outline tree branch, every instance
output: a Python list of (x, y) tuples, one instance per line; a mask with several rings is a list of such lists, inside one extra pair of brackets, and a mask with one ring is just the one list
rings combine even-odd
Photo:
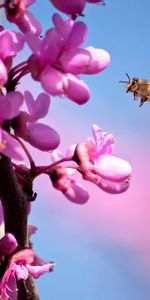
[[(16, 238), (18, 243), (21, 247), (28, 247), (27, 226), (28, 202), (25, 193), (21, 189), (12, 166), (10, 159), (2, 155), (0, 162), (0, 193), (4, 216), (5, 232), (9, 232), (13, 234)], [(33, 280), (29, 277), (27, 281), (26, 285), (21, 281), (18, 282), (18, 300), (39, 300), (35, 287)]]

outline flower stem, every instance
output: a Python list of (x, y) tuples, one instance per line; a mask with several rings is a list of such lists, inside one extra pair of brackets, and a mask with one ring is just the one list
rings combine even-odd
[(30, 163), (31, 170), (32, 168), (33, 170), (36, 166), (35, 165), (35, 163), (30, 153), (23, 142), (22, 141), (21, 139), (20, 139), (16, 136), (13, 137), (19, 142), (23, 149)]
[(50, 169), (51, 169), (63, 162), (70, 161), (72, 160), (72, 156), (70, 157), (66, 157), (59, 160), (49, 165), (45, 166), (40, 166), (36, 167), (35, 176), (36, 177), (43, 173), (44, 173)]
[(16, 85), (22, 77), (29, 73), (30, 73), (30, 71), (27, 65), (25, 65), (22, 69), (21, 67), (20, 74), (17, 75), (19, 76), (17, 76), (13, 79), (15, 82)]
[(15, 74), (13, 73), (17, 72), (18, 69), (20, 72), (20, 68), (23, 67), (23, 66), (28, 64), (28, 62), (26, 61), (24, 61), (16, 65), (12, 68), (11, 67), (10, 73), (11, 73)]

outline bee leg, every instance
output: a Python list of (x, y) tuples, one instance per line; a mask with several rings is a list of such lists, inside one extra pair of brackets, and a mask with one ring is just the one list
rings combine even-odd
[(141, 107), (144, 103), (145, 102), (147, 101), (147, 98), (143, 98), (145, 97), (141, 98), (141, 101), (139, 107)]
[(137, 94), (138, 93), (134, 92), (134, 100), (137, 100)]

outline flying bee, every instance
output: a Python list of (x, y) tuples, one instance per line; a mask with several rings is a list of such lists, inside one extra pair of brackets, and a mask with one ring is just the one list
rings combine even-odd
[(150, 81), (142, 79), (136, 78), (132, 78), (132, 80), (126, 72), (126, 75), (128, 79), (128, 81), (118, 81), (122, 83), (127, 83), (126, 90), (127, 94), (129, 92), (133, 92), (134, 96), (134, 100), (136, 100), (139, 96), (140, 98), (140, 103), (139, 107), (141, 107), (146, 101), (150, 101)]

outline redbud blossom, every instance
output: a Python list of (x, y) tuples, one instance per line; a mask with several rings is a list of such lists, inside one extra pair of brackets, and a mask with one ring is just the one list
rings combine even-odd
[(53, 150), (59, 145), (60, 139), (60, 138), (58, 134), (54, 129), (47, 125), (39, 123), (36, 123), (38, 120), (46, 116), (48, 112), (50, 104), (50, 98), (48, 94), (42, 93), (34, 100), (33, 96), (32, 95), (29, 91), (26, 91), (24, 95), (25, 102), (27, 106), (29, 112), (25, 112), (21, 111), (17, 118), (14, 120), (13, 124), (13, 128), (15, 132), (15, 135), (20, 137), (31, 144), (34, 147), (39, 149), (43, 151), (48, 151)]
[[(91, 47), (85, 49), (81, 47), (85, 41), (87, 34), (87, 27), (85, 23), (81, 22), (74, 22), (70, 19), (65, 21), (57, 14), (53, 14), (53, 22), (55, 27), (48, 30), (43, 40), (30, 34), (26, 34), (27, 41), (33, 53), (28, 60), (29, 64), (29, 68), (34, 79), (41, 81), (42, 87), (49, 93), (54, 96), (59, 95), (59, 96), (64, 95), (73, 101), (80, 105), (86, 103), (90, 97), (90, 91), (88, 87), (79, 76), (81, 74), (94, 74), (100, 72), (108, 66), (110, 62), (110, 55), (104, 50)], [(77, 93), (73, 93), (75, 89)]]
[[(21, 93), (17, 92), (13, 91), (15, 92), (10, 92), (6, 95), (0, 95), (0, 108), (1, 106), (0, 115), (0, 126), (2, 126), (4, 121), (6, 120), (10, 120), (14, 118), (19, 114), (21, 106), (22, 106), (23, 102), (23, 97)], [(22, 148), (18, 142), (8, 133), (4, 130), (4, 129), (0, 128), (0, 153), (1, 153), (11, 158), (18, 160), (22, 160), (24, 156), (24, 154)]]
[[(89, 193), (85, 190), (83, 186), (82, 186), (74, 180), (72, 176), (76, 171), (76, 165), (77, 164), (72, 161), (69, 162), (65, 161), (64, 162), (57, 165), (54, 169), (50, 169), (49, 172), (50, 178), (54, 187), (55, 188), (63, 193), (67, 199), (74, 203), (79, 204), (84, 204), (88, 201), (89, 197)], [(64, 157), (61, 151), (55, 150), (54, 150), (52, 154), (52, 159), (55, 163)], [(74, 146), (72, 146), (67, 150), (66, 155), (69, 156), (73, 155), (74, 151)]]
[(0, 153), (3, 154), (8, 157), (17, 160), (22, 161), (24, 158), (24, 153), (21, 146), (20, 145), (18, 141), (14, 139), (11, 135), (4, 130), (0, 128)]
[(55, 7), (59, 10), (69, 15), (75, 16), (78, 15), (76, 14), (81, 15), (86, 3), (86, 0), (68, 0), (70, 1), (66, 0), (50, 0)]
[(84, 204), (88, 201), (89, 197), (89, 195), (87, 191), (88, 190), (85, 190), (83, 186), (78, 183), (74, 180), (70, 180), (68, 189), (64, 192), (65, 197), (70, 200), (70, 201), (75, 203), (78, 204)]
[(113, 136), (105, 131), (101, 133), (101, 129), (97, 125), (93, 125), (93, 132), (94, 140), (90, 139), (85, 143), (78, 144), (76, 148), (74, 157), (74, 161), (78, 163), (80, 167), (80, 171), (82, 174), (84, 179), (92, 182), (98, 186), (102, 189), (109, 193), (120, 193), (125, 191), (129, 186), (130, 179), (132, 170), (130, 164), (126, 161), (115, 156), (111, 155), (112, 150), (112, 146), (114, 142)]
[(110, 57), (107, 51), (100, 49), (96, 49), (93, 47), (87, 47), (89, 48), (81, 49), (73, 49), (63, 54), (60, 59), (60, 62), (66, 72), (77, 74), (81, 73), (86, 74), (95, 74), (100, 72), (106, 68), (109, 65), (110, 61)]
[(7, 69), (5, 65), (1, 59), (0, 60), (0, 88), (2, 88), (5, 84), (6, 83), (8, 78)]
[(29, 112), (28, 116), (31, 122), (34, 122), (42, 118), (44, 118), (47, 114), (49, 110), (50, 104), (50, 100), (51, 102), (49, 95), (48, 95), (44, 93), (40, 93), (36, 99), (35, 101), (32, 95), (29, 91), (25, 91), (24, 94), (24, 99), (27, 106)]
[(89, 47), (84, 49), (88, 51), (90, 58), (90, 63), (88, 65), (84, 66), (84, 69), (82, 73), (87, 74), (95, 74), (100, 72), (104, 70), (110, 63), (110, 56), (108, 52), (102, 49), (97, 49), (93, 47)]
[(91, 3), (103, 3), (103, 0), (68, 0), (50, 0), (51, 2), (56, 8), (64, 13), (65, 13), (72, 16), (72, 18), (76, 18), (79, 15), (83, 15), (82, 13), (85, 7), (86, 3), (86, 2)]
[(3, 45), (3, 47), (0, 47), (0, 87), (4, 86), (7, 81), (8, 77), (7, 72), (7, 65), (8, 59), (13, 57), (16, 56), (17, 52), (21, 50), (23, 48), (24, 42), (24, 38), (22, 34), (9, 30), (2, 30), (4, 31), (0, 31), (0, 45)]
[(41, 263), (42, 261), (43, 260), (39, 259), (40, 263), (38, 266), (36, 263), (36, 256), (33, 250), (31, 249), (24, 249), (22, 250), (17, 252), (9, 256), (8, 266), (1, 280), (0, 285), (0, 290), (2, 299), (7, 300), (14, 298), (12, 299), (17, 299), (17, 281), (22, 280), (20, 279), (24, 280), (24, 284), (28, 277), (31, 276), (34, 278), (37, 278), (45, 273), (53, 270), (54, 264), (52, 263)]
[(10, 233), (6, 233), (0, 240), (0, 254), (7, 255), (11, 254), (16, 248), (17, 248), (18, 244), (15, 237)]
[(88, 201), (89, 197), (89, 195), (88, 193), (81, 185), (71, 178), (71, 176), (69, 173), (69, 168), (67, 168), (65, 164), (61, 163), (60, 165), (53, 170), (50, 170), (49, 172), (50, 178), (54, 187), (55, 188), (63, 193), (68, 200), (77, 204), (84, 204)]
[(34, 0), (21, 0), (13, 1), (13, 3), (9, 3), (7, 2), (9, 1), (5, 0), (5, 8), (6, 16), (9, 22), (15, 23), (18, 27), (23, 33), (31, 32), (32, 34), (39, 35), (41, 34), (42, 28), (40, 22), (35, 18), (33, 14), (29, 12), (26, 8), (33, 4), (36, 1)]
[(42, 73), (41, 76), (41, 83), (44, 89), (52, 95), (55, 96), (64, 94), (68, 98), (74, 102), (78, 104), (83, 104), (87, 102), (90, 97), (90, 91), (88, 87), (84, 82), (84, 81), (69, 73), (64, 75), (64, 74), (50, 67), (46, 67)]
[(2, 122), (5, 120), (10, 120), (17, 116), (19, 114), (21, 106), (22, 106), (23, 102), (23, 97), (21, 93), (16, 91), (12, 91), (5, 95), (5, 96), (1, 94), (0, 97), (0, 125), (2, 125)]
[(39, 123), (33, 124), (29, 123), (26, 130), (26, 134), (24, 137), (25, 140), (30, 143), (33, 147), (37, 148), (42, 151), (49, 151), (53, 150), (58, 147), (58, 146), (60, 142), (60, 138), (58, 134), (54, 129), (47, 125)]

